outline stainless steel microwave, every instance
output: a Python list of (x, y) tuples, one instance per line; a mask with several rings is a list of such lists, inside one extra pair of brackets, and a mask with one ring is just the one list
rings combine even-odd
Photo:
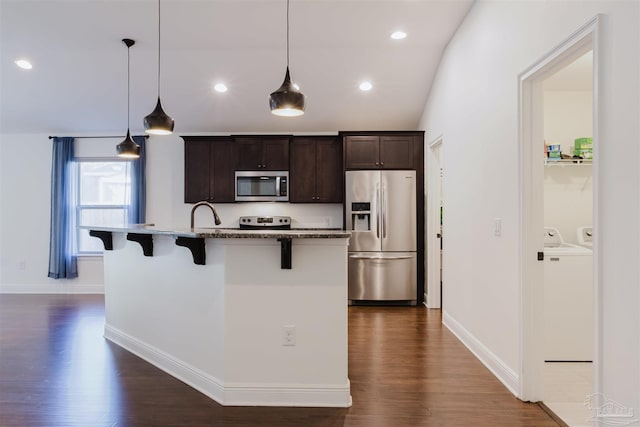
[(235, 201), (289, 201), (289, 175), (288, 171), (235, 171)]

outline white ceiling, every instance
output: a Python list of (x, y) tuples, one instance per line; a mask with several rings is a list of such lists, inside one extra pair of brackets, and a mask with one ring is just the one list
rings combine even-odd
[[(270, 115), (267, 96), (282, 84), (286, 63), (286, 0), (162, 0), (161, 98), (166, 112), (176, 120), (175, 133), (240, 132), (313, 132), (347, 130), (387, 130), (416, 128), (444, 49), (471, 6), (474, 0), (290, 0), (290, 67), (293, 79), (307, 97), (306, 115), (292, 119)], [(121, 38), (132, 38), (137, 42), (131, 49), (131, 132), (143, 132), (142, 118), (153, 110), (157, 96), (157, 0), (0, 0), (1, 103), (0, 126), (2, 133), (41, 132), (60, 135), (124, 134), (127, 118), (127, 52)], [(33, 62), (33, 70), (20, 70), (13, 62), (22, 57)], [(398, 29), (408, 32), (408, 37), (400, 42), (389, 38), (390, 33)], [(360, 92), (357, 84), (367, 78), (375, 87), (369, 92)], [(230, 90), (222, 95), (211, 89), (220, 80), (226, 83)]]

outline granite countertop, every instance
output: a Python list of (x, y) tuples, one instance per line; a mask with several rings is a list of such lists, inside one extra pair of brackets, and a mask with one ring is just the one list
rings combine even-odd
[(158, 227), (151, 225), (132, 225), (124, 227), (83, 226), (79, 228), (99, 231), (165, 235), (170, 235), (178, 237), (207, 238), (244, 238), (267, 239), (276, 239), (285, 238), (289, 239), (320, 238), (350, 238), (351, 232), (338, 229), (303, 229), (281, 230), (252, 230), (229, 228), (214, 228), (174, 229)]

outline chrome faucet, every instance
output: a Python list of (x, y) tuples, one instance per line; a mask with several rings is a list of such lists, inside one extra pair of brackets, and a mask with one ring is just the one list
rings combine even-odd
[(194, 205), (191, 211), (190, 222), (190, 226), (192, 231), (194, 228), (194, 216), (196, 209), (200, 206), (208, 206), (211, 210), (213, 214), (215, 223), (216, 225), (220, 225), (221, 221), (213, 205), (209, 203), (206, 201), (200, 201)]

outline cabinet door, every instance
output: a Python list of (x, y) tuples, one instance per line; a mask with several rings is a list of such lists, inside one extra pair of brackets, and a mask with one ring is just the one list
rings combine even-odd
[(343, 199), (343, 181), (342, 158), (342, 145), (339, 138), (328, 138), (316, 140), (316, 202), (327, 203), (342, 203)]
[(316, 201), (316, 142), (311, 138), (293, 138), (291, 145), (291, 152), (290, 175), (289, 179), (290, 185), (290, 192), (289, 201), (295, 203), (310, 203)]
[(184, 203), (195, 203), (199, 201), (210, 199), (210, 147), (211, 143), (207, 141), (190, 141), (185, 138), (185, 176)]
[(289, 170), (289, 137), (281, 138), (267, 139), (263, 140), (262, 146), (263, 154), (262, 152), (263, 165), (262, 169), (274, 171), (285, 171)]
[(379, 136), (346, 136), (345, 142), (346, 169), (379, 169)]
[(253, 171), (263, 169), (262, 164), (263, 164), (262, 157), (262, 141), (257, 138), (235, 138), (236, 156), (236, 170)]
[(220, 203), (235, 202), (235, 145), (231, 139), (215, 141), (211, 143), (210, 152), (211, 175), (210, 186), (212, 195), (211, 201)]
[(400, 136), (380, 136), (380, 167), (384, 169), (415, 169), (413, 142), (414, 136), (398, 135)]

